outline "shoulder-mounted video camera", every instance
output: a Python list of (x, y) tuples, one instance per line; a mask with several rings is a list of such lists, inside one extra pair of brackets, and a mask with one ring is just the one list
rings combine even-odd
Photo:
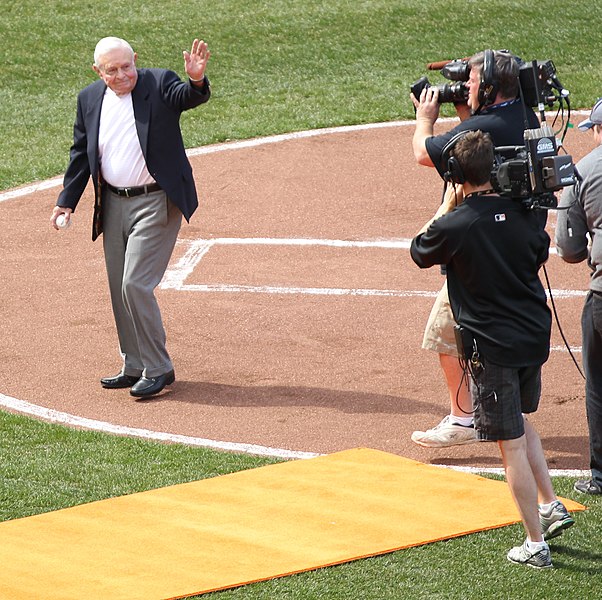
[[(433, 70), (440, 70), (441, 74), (447, 79), (456, 82), (452, 84), (444, 83), (433, 85), (439, 90), (438, 103), (462, 103), (467, 101), (468, 97), (468, 89), (465, 82), (468, 81), (470, 74), (470, 68), (468, 59), (457, 59), (452, 61), (442, 61), (438, 63), (428, 63), (427, 68)], [(428, 88), (432, 86), (427, 77), (423, 76), (410, 86), (410, 90), (418, 100), (424, 88)]]
[[(520, 95), (527, 106), (534, 108), (539, 107), (542, 111), (545, 106), (552, 107), (556, 101), (568, 100), (569, 92), (562, 85), (558, 79), (555, 66), (551, 60), (526, 62), (515, 56), (519, 66), (519, 83)], [(427, 70), (439, 70), (446, 79), (455, 83), (442, 83), (434, 85), (439, 91), (438, 103), (465, 103), (468, 98), (468, 88), (466, 84), (470, 75), (470, 68), (469, 59), (464, 58), (450, 61), (441, 61), (427, 64)], [(486, 51), (483, 73), (485, 86), (496, 80), (493, 65), (487, 65), (488, 58), (487, 53), (491, 53), (489, 60), (493, 64), (493, 50)], [(416, 98), (420, 97), (422, 90), (432, 86), (427, 77), (423, 76), (410, 86), (410, 90)]]
[(525, 145), (496, 147), (494, 154), (494, 165), (491, 176), (492, 187), (496, 192), (519, 201), (528, 209), (541, 208), (548, 209), (557, 207), (557, 200), (554, 193), (566, 186), (573, 185), (577, 180), (571, 155), (558, 155), (558, 147), (555, 135), (552, 129), (547, 123), (543, 123), (541, 128), (524, 130)]

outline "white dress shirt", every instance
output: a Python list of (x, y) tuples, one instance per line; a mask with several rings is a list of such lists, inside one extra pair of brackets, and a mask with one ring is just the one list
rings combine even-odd
[(103, 179), (108, 183), (116, 187), (133, 187), (154, 183), (154, 179), (148, 171), (137, 134), (131, 94), (119, 96), (107, 87), (102, 105), (99, 132), (99, 154)]

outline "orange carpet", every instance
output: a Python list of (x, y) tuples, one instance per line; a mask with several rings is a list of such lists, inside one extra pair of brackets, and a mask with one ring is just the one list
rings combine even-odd
[[(72, 600), (91, 599), (114, 600), (161, 600), (179, 598), (339, 563), (514, 523), (519, 519), (505, 483), (424, 464), (379, 451), (358, 448), (309, 460), (293, 461), (196, 482), (101, 501), (0, 524), (0, 590), (3, 598), (14, 600)], [(570, 511), (585, 508), (567, 500)]]

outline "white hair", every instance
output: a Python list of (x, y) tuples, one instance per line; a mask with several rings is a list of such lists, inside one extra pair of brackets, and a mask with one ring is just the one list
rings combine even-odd
[(130, 44), (126, 41), (120, 38), (114, 37), (105, 37), (98, 42), (95, 48), (94, 55), (94, 64), (96, 67), (100, 67), (99, 61), (102, 56), (115, 49), (128, 49), (133, 58), (134, 52)]

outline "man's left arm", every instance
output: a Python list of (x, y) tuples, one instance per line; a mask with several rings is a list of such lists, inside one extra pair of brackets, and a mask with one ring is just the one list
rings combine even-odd
[(193, 87), (202, 90), (208, 86), (208, 81), (205, 75), (206, 66), (210, 57), (210, 52), (207, 44), (203, 40), (195, 39), (192, 44), (190, 52), (184, 50), (183, 55), (185, 66), (185, 71)]
[(424, 233), (435, 220), (450, 212), (462, 202), (464, 197), (463, 186), (460, 184), (449, 183), (446, 188), (442, 203), (439, 206), (435, 214), (423, 226), (419, 231), (417, 235)]
[(161, 95), (166, 104), (179, 111), (185, 111), (196, 107), (208, 101), (211, 94), (210, 84), (205, 72), (210, 53), (205, 42), (195, 39), (190, 52), (183, 51), (185, 71), (188, 77), (188, 82), (183, 82), (175, 72), (170, 70), (156, 70), (161, 72), (159, 86)]
[(447, 264), (451, 261), (453, 254), (452, 231), (454, 227), (455, 219), (455, 211), (454, 214), (443, 214), (433, 219), (425, 225), (411, 242), (410, 250), (410, 254), (415, 264), (421, 268), (429, 268), (435, 265), (443, 265)]
[(426, 222), (416, 235), (412, 242), (410, 250), (412, 258), (417, 265), (422, 268), (427, 268), (436, 264), (445, 264), (449, 261), (443, 259), (446, 238), (441, 229), (432, 226), (436, 221), (456, 208), (463, 200), (464, 195), (462, 185), (451, 183), (447, 188), (442, 202), (433, 217)]

